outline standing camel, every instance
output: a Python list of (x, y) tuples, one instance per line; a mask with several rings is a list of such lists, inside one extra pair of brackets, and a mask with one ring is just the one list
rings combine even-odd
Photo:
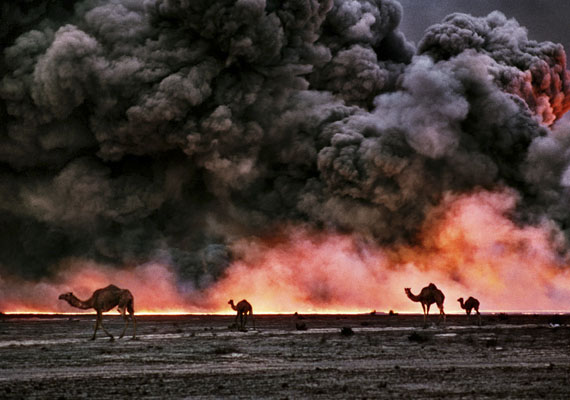
[(472, 308), (473, 310), (474, 308), (476, 312), (478, 317), (478, 325), (481, 325), (481, 317), (479, 311), (479, 307), (480, 303), (476, 298), (472, 297), (469, 297), (464, 303), (464, 299), (462, 297), (457, 300), (459, 302), (462, 309), (465, 309), (466, 313), (470, 320)]
[(424, 287), (421, 291), (419, 295), (415, 295), (411, 292), (410, 288), (405, 288), (405, 293), (412, 301), (416, 302), (420, 302), (422, 306), (424, 317), (424, 329), (427, 325), (427, 317), (431, 304), (436, 303), (437, 307), (438, 307), (440, 312), (438, 321), (439, 322), (443, 316), (444, 324), (446, 320), (446, 316), (444, 312), (443, 305), (445, 297), (442, 291), (437, 288), (435, 284), (431, 283), (426, 287)]
[(102, 322), (102, 313), (117, 307), (120, 314), (123, 316), (125, 323), (123, 330), (119, 338), (123, 337), (129, 323), (129, 319), (125, 312), (128, 311), (133, 322), (134, 331), (132, 339), (136, 339), (136, 320), (134, 316), (134, 298), (130, 291), (126, 289), (121, 289), (113, 285), (107, 287), (95, 290), (91, 297), (87, 300), (83, 301), (74, 296), (72, 292), (61, 294), (58, 299), (67, 301), (71, 306), (82, 309), (95, 309), (97, 314), (94, 333), (91, 340), (95, 340), (97, 331), (100, 326), (109, 337), (114, 340), (113, 335), (107, 331)]
[[(245, 331), (245, 326), (247, 322), (247, 318), (248, 314), (252, 317), (253, 325), (254, 330), (255, 328), (255, 320), (253, 317), (252, 307), (250, 303), (246, 300), (242, 300), (235, 305), (234, 306), (233, 298), (228, 302), (233, 310), (237, 311), (236, 319), (235, 320), (235, 324), (240, 330)], [(239, 318), (239, 324), (237, 323)]]

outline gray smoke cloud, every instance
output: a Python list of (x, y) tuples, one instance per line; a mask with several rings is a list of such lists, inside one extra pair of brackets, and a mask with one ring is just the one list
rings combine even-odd
[(51, 274), (53, 265), (68, 257), (83, 257), (121, 265), (159, 259), (175, 265), (181, 277), (203, 287), (216, 280), (233, 259), (229, 246), (240, 237), (268, 235), (289, 224), (308, 224), (316, 228), (353, 232), (379, 244), (411, 242), (431, 209), (439, 204), (444, 194), (509, 186), (522, 194), (517, 219), (528, 224), (547, 218), (557, 230), (566, 231), (570, 217), (567, 208), (570, 166), (567, 121), (556, 122), (570, 106), (570, 82), (562, 46), (529, 40), (525, 29), (499, 12), (480, 18), (455, 13), (429, 29), (416, 50), (398, 29), (403, 8), (394, 0), (317, 1), (231, 0), (181, 2), (166, 0), (90, 0), (79, 2), (30, 0), (2, 5), (2, 50), (0, 92), (0, 186), (3, 192), (0, 201), (0, 273), (34, 279)]

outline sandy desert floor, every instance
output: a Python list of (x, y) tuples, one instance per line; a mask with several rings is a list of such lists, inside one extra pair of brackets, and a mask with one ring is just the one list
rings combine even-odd
[[(42, 399), (201, 398), (263, 398), (290, 399), (309, 398), (486, 399), (570, 399), (570, 316), (534, 315), (484, 315), (482, 327), (460, 315), (450, 315), (445, 326), (432, 325), (422, 330), (422, 315), (367, 315), (256, 316), (257, 330), (241, 332), (229, 328), (233, 320), (232, 316), (138, 316), (137, 340), (121, 339), (110, 341), (101, 330), (95, 342), (90, 340), (94, 323), (94, 315), (70, 316), (4, 317), (0, 322), (0, 398)], [(110, 331), (119, 335), (123, 322), (113, 313), (104, 319)]]

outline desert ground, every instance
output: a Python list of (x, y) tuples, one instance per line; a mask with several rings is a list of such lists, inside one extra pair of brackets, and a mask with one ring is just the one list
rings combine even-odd
[[(430, 324), (424, 329), (421, 315), (390, 315), (369, 313), (360, 315), (259, 315), (255, 317), (256, 329), (241, 332), (231, 328), (233, 316), (138, 316), (137, 340), (130, 340), (132, 332), (129, 328), (125, 338), (112, 341), (100, 330), (95, 341), (90, 340), (95, 320), (94, 315), (56, 316), (2, 316), (0, 323), (0, 398), (33, 399), (108, 399), (253, 398), (266, 399), (332, 398), (347, 399), (380, 398), (413, 399), (437, 398), (446, 399), (570, 399), (570, 315), (525, 315), (495, 314), (483, 315), (481, 327), (464, 315), (449, 315), (445, 325)], [(106, 328), (117, 336), (122, 331), (122, 321), (115, 313), (105, 316)]]

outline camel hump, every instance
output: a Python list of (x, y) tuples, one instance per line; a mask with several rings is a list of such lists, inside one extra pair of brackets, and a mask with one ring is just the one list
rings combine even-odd
[(117, 291), (121, 290), (120, 288), (115, 285), (111, 284), (106, 287), (98, 290), (111, 291)]
[(432, 289), (437, 289), (437, 286), (435, 284), (431, 283), (427, 286)]

